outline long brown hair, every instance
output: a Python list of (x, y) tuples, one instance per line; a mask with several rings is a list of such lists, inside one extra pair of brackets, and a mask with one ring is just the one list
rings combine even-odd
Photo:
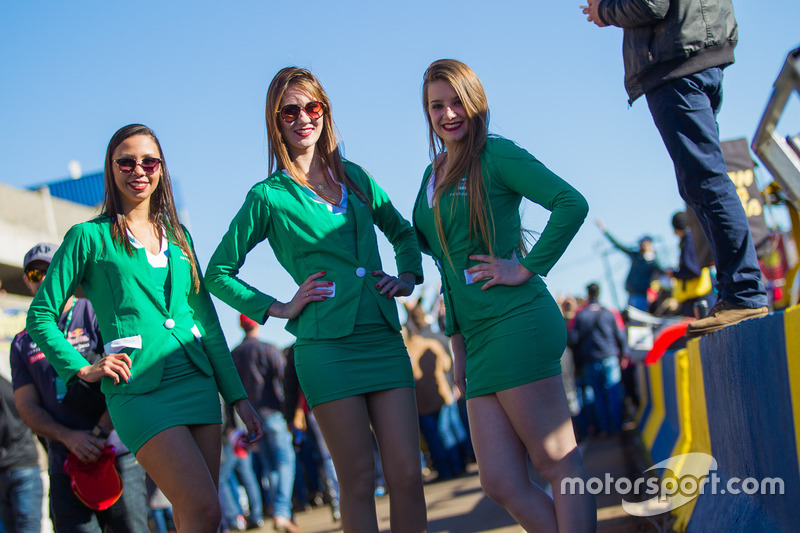
[(141, 124), (131, 124), (121, 128), (114, 134), (109, 142), (106, 155), (104, 172), (105, 186), (103, 205), (103, 214), (111, 218), (111, 234), (114, 241), (132, 255), (133, 251), (127, 234), (128, 226), (113, 173), (113, 155), (118, 146), (128, 138), (138, 135), (144, 135), (152, 139), (157, 146), (161, 163), (160, 167), (161, 175), (157, 186), (150, 198), (149, 220), (161, 233), (162, 227), (168, 239), (179, 247), (189, 260), (194, 292), (198, 292), (200, 285), (199, 275), (194, 255), (182, 230), (175, 206), (170, 177), (159, 140), (151, 129)]
[[(485, 199), (487, 194), (481, 166), (481, 154), (485, 146), (488, 136), (489, 111), (487, 98), (480, 80), (471, 68), (459, 61), (451, 59), (442, 59), (433, 62), (425, 72), (422, 91), (423, 105), (429, 128), (429, 141), (434, 173), (436, 172), (446, 148), (442, 139), (435, 133), (428, 108), (429, 102), (429, 84), (436, 81), (445, 81), (453, 88), (461, 102), (467, 115), (468, 128), (466, 137), (454, 147), (452, 153), (447, 152), (448, 167), (444, 176), (437, 176), (434, 190), (433, 209), (437, 235), (445, 253), (452, 266), (452, 262), (444, 236), (440, 206), (440, 199), (445, 192), (458, 186), (462, 179), (465, 179), (469, 216), (469, 240), (478, 235), (487, 253), (492, 254), (491, 236), (494, 232), (494, 223), (491, 210), (487, 210)], [(451, 206), (451, 217), (457, 200)]]
[[(354, 183), (345, 172), (343, 161), (339, 150), (335, 125), (332, 115), (332, 107), (329, 99), (318, 79), (307, 69), (290, 66), (282, 69), (275, 75), (268, 89), (266, 100), (265, 118), (268, 138), (269, 168), (270, 174), (277, 169), (286, 169), (292, 178), (305, 186), (310, 187), (308, 182), (292, 159), (278, 123), (280, 105), (287, 90), (292, 86), (305, 91), (314, 99), (323, 103), (325, 107), (322, 133), (316, 144), (315, 157), (319, 157), (327, 168), (331, 169), (335, 181), (342, 184), (354, 191), (361, 200), (370, 205), (366, 196), (359, 186)], [(317, 191), (317, 193), (331, 203), (337, 203), (328, 195)]]

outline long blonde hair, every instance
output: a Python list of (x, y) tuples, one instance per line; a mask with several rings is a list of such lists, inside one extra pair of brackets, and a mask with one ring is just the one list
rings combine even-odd
[[(322, 86), (313, 73), (306, 69), (291, 66), (280, 69), (271, 82), (267, 92), (265, 116), (268, 137), (269, 169), (270, 174), (277, 169), (286, 169), (293, 178), (303, 185), (311, 187), (304, 175), (293, 161), (284, 140), (278, 122), (280, 105), (287, 90), (292, 86), (305, 91), (314, 99), (323, 103), (325, 108), (322, 132), (316, 144), (315, 157), (321, 158), (325, 166), (331, 170), (334, 180), (352, 190), (361, 200), (371, 205), (361, 188), (350, 179), (346, 173), (338, 145), (331, 104)], [(335, 199), (319, 191), (314, 191), (329, 202), (336, 203)]]
[[(455, 146), (452, 153), (447, 152), (448, 167), (445, 175), (437, 175), (434, 191), (433, 210), (437, 235), (447, 258), (452, 263), (444, 236), (440, 206), (440, 199), (446, 191), (454, 189), (464, 178), (469, 212), (469, 239), (479, 237), (486, 252), (492, 256), (492, 236), (494, 232), (494, 223), (491, 209), (487, 210), (486, 201), (487, 192), (481, 166), (481, 154), (485, 147), (488, 136), (489, 110), (486, 95), (480, 80), (471, 68), (459, 61), (451, 59), (442, 59), (433, 62), (425, 71), (422, 92), (423, 105), (429, 128), (430, 151), (433, 162), (433, 173), (437, 172), (445, 146), (443, 140), (435, 133), (428, 108), (429, 102), (429, 84), (436, 81), (445, 81), (453, 88), (461, 102), (467, 115), (468, 128), (466, 137)], [(457, 200), (451, 206), (451, 217)]]
[(133, 252), (127, 233), (128, 227), (119, 192), (113, 174), (113, 155), (118, 146), (131, 136), (143, 135), (152, 139), (157, 146), (161, 163), (161, 176), (158, 184), (150, 198), (149, 221), (161, 231), (162, 226), (168, 239), (179, 247), (190, 262), (193, 291), (197, 293), (200, 287), (199, 273), (194, 254), (182, 229), (177, 213), (168, 169), (160, 143), (154, 132), (147, 126), (139, 124), (130, 124), (116, 131), (109, 142), (105, 159), (104, 179), (105, 185), (103, 204), (103, 214), (111, 218), (111, 235), (113, 240), (132, 256)]

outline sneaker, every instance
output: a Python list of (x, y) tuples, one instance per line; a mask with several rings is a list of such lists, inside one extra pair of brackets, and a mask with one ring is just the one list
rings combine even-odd
[(758, 308), (750, 308), (739, 306), (724, 300), (718, 300), (709, 312), (708, 316), (690, 323), (687, 327), (685, 337), (689, 338), (693, 338), (707, 334), (746, 320), (766, 316), (769, 312), (766, 306)]

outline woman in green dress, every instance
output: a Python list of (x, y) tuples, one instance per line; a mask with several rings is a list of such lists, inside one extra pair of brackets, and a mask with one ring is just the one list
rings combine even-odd
[[(468, 66), (455, 60), (439, 60), (430, 65), (423, 79), (423, 103), (428, 121), (432, 163), (427, 169), (414, 207), (413, 218), (421, 249), (434, 257), (442, 278), (446, 317), (446, 333), (452, 337), (456, 382), (466, 396), (471, 435), (478, 462), (482, 487), (491, 498), (503, 505), (527, 531), (594, 531), (596, 521), (593, 495), (562, 495), (562, 480), (587, 477), (576, 444), (560, 375), (560, 358), (566, 344), (566, 332), (560, 311), (540, 277), (546, 275), (562, 254), (587, 215), (588, 207), (582, 195), (525, 151), (506, 139), (488, 135), (488, 104), (480, 80)], [(523, 196), (553, 212), (531, 251), (525, 252), (519, 209)], [(527, 475), (526, 455), (552, 488), (553, 499), (531, 482)]]
[[(266, 114), (271, 176), (253, 186), (209, 263), (205, 284), (214, 295), (262, 325), (271, 316), (289, 319), (286, 328), (297, 337), (294, 354), (298, 377), (333, 458), (339, 480), (342, 523), (345, 532), (377, 532), (371, 426), (376, 439), (390, 496), (391, 529), (397, 532), (421, 532), (427, 527), (419, 450), (419, 439), (413, 377), (409, 357), (403, 344), (394, 297), (409, 295), (416, 283), (422, 282), (421, 257), (412, 227), (392, 205), (387, 195), (361, 167), (341, 158), (335, 135), (330, 103), (320, 83), (309, 70), (288, 66), (277, 73), (267, 92)], [(237, 276), (249, 251), (267, 239), (277, 259), (300, 287), (290, 301), (283, 303), (244, 282)], [(375, 229), (376, 224), (394, 246), (398, 277), (385, 274), (378, 253)]]
[[(248, 401), (201, 276), (188, 231), (181, 226), (176, 213), (169, 175), (161, 147), (154, 133), (145, 125), (133, 124), (119, 129), (109, 141), (105, 164), (105, 194), (102, 215), (72, 227), (65, 236), (30, 307), (27, 322), (28, 330), (62, 380), (69, 385), (81, 379), (92, 383), (102, 379), (101, 389), (107, 398), (108, 411), (119, 436), (171, 502), (176, 524), (180, 532), (216, 532), (222, 517), (217, 493), (221, 448), (221, 410), (219, 395), (240, 414), (248, 429), (248, 440), (253, 443), (262, 437), (261, 422)], [(106, 355), (92, 366), (73, 348), (56, 325), (62, 309), (78, 286), (82, 287), (95, 309)]]

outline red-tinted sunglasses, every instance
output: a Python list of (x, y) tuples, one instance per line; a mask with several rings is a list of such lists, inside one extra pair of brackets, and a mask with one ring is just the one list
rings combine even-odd
[(302, 106), (295, 104), (289, 104), (282, 107), (278, 112), (279, 115), (285, 122), (290, 123), (296, 121), (302, 111), (306, 111), (305, 112), (309, 118), (314, 119), (320, 118), (324, 113), (325, 109), (325, 105), (321, 102), (317, 101), (313, 101)]
[(127, 174), (131, 173), (137, 165), (140, 165), (146, 174), (151, 174), (157, 171), (161, 163), (161, 159), (153, 157), (147, 157), (139, 161), (130, 157), (125, 157), (114, 160), (121, 172)]

